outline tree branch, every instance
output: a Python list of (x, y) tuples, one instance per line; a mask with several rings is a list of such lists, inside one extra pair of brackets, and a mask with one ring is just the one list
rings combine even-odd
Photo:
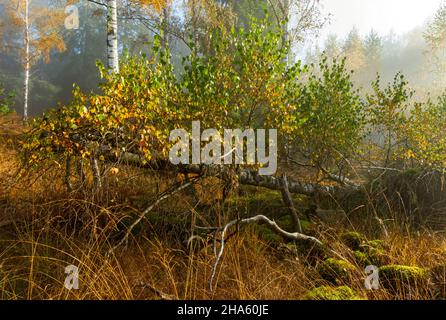
[(89, 2), (99, 5), (103, 6), (107, 8), (108, 7), (107, 4), (97, 1), (93, 0), (86, 0)]
[[(226, 234), (231, 227), (238, 225), (248, 224), (255, 223), (263, 223), (267, 224), (270, 229), (279, 235), (283, 236), (285, 238), (295, 241), (309, 241), (315, 244), (315, 245), (324, 246), (324, 245), (321, 241), (314, 237), (308, 236), (298, 232), (292, 233), (286, 231), (280, 228), (276, 222), (270, 219), (263, 215), (257, 215), (257, 216), (250, 218), (238, 220), (234, 220), (225, 225), (222, 230), (221, 237), (221, 242), (220, 249), (217, 255), (216, 260), (213, 266), (209, 283), (209, 288), (212, 293), (213, 291), (213, 285), (217, 269), (223, 254), (225, 246), (225, 238)], [(329, 249), (330, 252), (338, 257), (343, 260), (346, 260), (340, 254), (333, 250)]]
[(185, 189), (193, 183), (196, 179), (183, 184), (176, 188), (171, 190), (169, 190), (160, 195), (155, 202), (142, 212), (141, 213), (134, 223), (129, 227), (126, 233), (123, 238), (119, 241), (119, 243), (108, 251), (108, 255), (112, 254), (116, 249), (124, 243), (127, 242), (130, 235), (133, 229), (140, 223), (143, 218), (155, 208), (158, 204), (174, 195), (175, 194)]

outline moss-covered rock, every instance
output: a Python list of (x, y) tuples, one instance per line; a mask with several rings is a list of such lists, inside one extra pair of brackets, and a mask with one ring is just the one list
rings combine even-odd
[(386, 265), (390, 262), (390, 258), (387, 253), (386, 247), (384, 242), (380, 240), (374, 240), (370, 241), (367, 241), (360, 246), (358, 250), (354, 253), (356, 260), (358, 264), (364, 267), (369, 265), (373, 265), (380, 266)]
[(355, 267), (351, 263), (347, 261), (334, 259), (333, 258), (329, 258), (322, 263), (318, 268), (318, 272), (323, 279), (329, 282), (334, 284), (338, 284), (347, 282), (350, 278), (351, 274), (355, 271)]
[(284, 243), (278, 246), (278, 251), (280, 255), (287, 256), (295, 256), (297, 255), (311, 265), (315, 264), (319, 261), (323, 260), (327, 258), (327, 252), (328, 254), (327, 248), (323, 245), (318, 244), (310, 241), (298, 241), (294, 242)]
[(379, 268), (379, 277), (381, 285), (386, 289), (390, 290), (394, 292), (405, 292), (409, 289), (422, 288), (427, 286), (428, 278), (428, 273), (425, 269), (418, 267), (414, 266), (392, 265), (388, 265)]
[(344, 244), (354, 251), (353, 254), (357, 263), (361, 266), (364, 267), (371, 265), (382, 266), (390, 263), (390, 259), (387, 253), (387, 247), (384, 241), (380, 240), (368, 240), (362, 235), (358, 233), (352, 232), (347, 232), (343, 234), (342, 233), (341, 238)]
[(354, 256), (356, 261), (360, 266), (365, 267), (370, 265), (374, 265), (368, 255), (361, 251), (358, 250), (354, 251)]
[(345, 286), (337, 287), (336, 288), (325, 286), (321, 286), (323, 287), (318, 287), (308, 292), (305, 297), (306, 300), (362, 300), (366, 300), (359, 295), (353, 290), (349, 287)]
[(346, 232), (342, 234), (341, 235), (341, 241), (348, 247), (353, 250), (359, 250), (360, 246), (367, 240), (364, 236), (359, 233), (355, 232)]

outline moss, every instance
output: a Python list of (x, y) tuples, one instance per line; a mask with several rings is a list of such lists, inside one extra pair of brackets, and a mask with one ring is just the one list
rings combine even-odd
[(346, 232), (341, 235), (341, 241), (352, 250), (358, 250), (362, 244), (366, 241), (365, 237), (359, 233), (355, 232)]
[(282, 198), (280, 192), (272, 191), (268, 191), (264, 192), (260, 192), (252, 193), (241, 196), (234, 196), (226, 200), (226, 205), (232, 208), (244, 208), (249, 215), (256, 214), (264, 214), (274, 218), (284, 213), (286, 209), (284, 206)]
[[(282, 217), (277, 220), (278, 225), (285, 230), (290, 232), (294, 231), (293, 229), (294, 223), (293, 219), (290, 214)], [(310, 229), (312, 225), (311, 222), (310, 222), (306, 220), (300, 219), (300, 223), (302, 228), (302, 232), (305, 233)]]
[(383, 240), (371, 240), (366, 242), (365, 245), (376, 249), (380, 249), (383, 250), (387, 248), (386, 244), (385, 243)]
[(302, 220), (302, 218), (300, 221), (303, 232), (306, 233), (313, 227), (313, 225), (310, 221), (306, 220)]
[(354, 256), (357, 263), (361, 266), (365, 267), (373, 264), (367, 254), (361, 251), (358, 250), (354, 252)]
[(279, 235), (274, 232), (268, 227), (264, 225), (259, 225), (255, 226), (257, 233), (262, 240), (270, 244), (277, 244), (283, 242), (283, 238)]
[(318, 287), (308, 292), (305, 296), (306, 300), (358, 300), (364, 300), (364, 298), (359, 295), (353, 290), (349, 287), (345, 286), (334, 288), (326, 286), (321, 286), (323, 287)]
[[(282, 236), (278, 235), (265, 225), (260, 225), (255, 227), (255, 231), (256, 230), (261, 239), (271, 244), (275, 244), (276, 243), (285, 241)], [(277, 220), (277, 224), (283, 229), (287, 231), (292, 232), (293, 226), (293, 220), (291, 216), (287, 215)], [(310, 225), (310, 222), (301, 219), (301, 224), (304, 234), (308, 229)]]
[(355, 271), (355, 267), (349, 262), (343, 260), (339, 260), (331, 258), (329, 258), (322, 263), (318, 268), (318, 272), (323, 279), (331, 283), (336, 284), (348, 281), (351, 273)]
[(425, 269), (414, 266), (392, 265), (388, 265), (379, 268), (379, 274), (380, 282), (384, 288), (397, 292), (404, 288), (408, 288), (423, 287), (427, 285), (428, 273)]
[(354, 256), (356, 261), (360, 266), (364, 266), (373, 265), (382, 266), (388, 264), (390, 260), (386, 252), (387, 247), (384, 241), (380, 240), (375, 240), (367, 241), (365, 237), (358, 233), (352, 232), (348, 232), (341, 235), (341, 238), (344, 244), (345, 244), (354, 251)]
[(358, 263), (359, 263), (363, 266), (371, 265), (382, 266), (388, 264), (390, 261), (390, 259), (385, 248), (385, 243), (380, 240), (371, 240), (373, 241), (368, 241), (361, 245), (358, 251), (363, 254), (361, 255), (355, 252), (355, 256)]
[[(289, 211), (283, 201), (281, 193), (282, 192), (266, 190), (257, 187), (243, 186), (242, 188), (241, 195), (234, 195), (226, 200), (225, 205), (234, 210), (239, 210), (248, 216), (260, 214), (264, 214), (271, 218), (276, 220), (285, 215), (288, 215)], [(307, 201), (307, 197), (293, 194), (292, 197), (296, 207), (304, 206)]]

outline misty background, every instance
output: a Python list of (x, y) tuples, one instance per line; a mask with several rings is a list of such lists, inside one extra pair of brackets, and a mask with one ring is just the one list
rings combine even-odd
[[(307, 63), (317, 63), (323, 51), (331, 59), (347, 58), (347, 66), (354, 71), (354, 79), (361, 90), (368, 91), (371, 83), (379, 72), (384, 83), (391, 82), (396, 72), (402, 72), (420, 97), (436, 96), (445, 88), (445, 74), (434, 62), (434, 56), (426, 40), (425, 34), (429, 24), (442, 2), (441, 0), (408, 1), (400, 0), (320, 0), (321, 17), (324, 22), (323, 27), (309, 34), (305, 34), (294, 45), (295, 59), (300, 59)], [(96, 90), (100, 79), (96, 64), (97, 60), (105, 61), (106, 49), (106, 23), (104, 10), (86, 1), (78, 3), (80, 26), (78, 30), (63, 30), (62, 35), (66, 45), (66, 50), (62, 52), (52, 51), (50, 61), (39, 60), (33, 67), (31, 76), (30, 115), (37, 115), (48, 109), (66, 103), (70, 98), (73, 84), (77, 84), (85, 91)], [(155, 31), (140, 21), (122, 18), (119, 22), (120, 46), (121, 53), (138, 54), (142, 52), (150, 54), (150, 45)], [(0, 82), (7, 90), (15, 92), (15, 109), (20, 115), (23, 102), (22, 93), (23, 69), (16, 53), (3, 46), (0, 50)], [(236, 15), (245, 18), (250, 15), (261, 17), (265, 13), (254, 5), (259, 2), (248, 0), (237, 0)], [(182, 56), (188, 53), (188, 48), (184, 41), (171, 35), (169, 41), (174, 61), (180, 62)], [(1, 32), (11, 41), (21, 44), (21, 31), (14, 26), (0, 23)], [(175, 0), (172, 12), (172, 22), (180, 24), (184, 16), (183, 1)], [(35, 0), (40, 6), (52, 5), (54, 0)], [(1, 5), (11, 0), (0, 0), (0, 22), (5, 16)]]

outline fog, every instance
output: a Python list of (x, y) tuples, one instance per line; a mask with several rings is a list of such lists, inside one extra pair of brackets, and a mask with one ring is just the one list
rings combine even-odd
[[(314, 62), (324, 50), (330, 58), (340, 58), (345, 57), (352, 60), (362, 60), (362, 64), (350, 66), (355, 72), (355, 78), (357, 85), (367, 91), (372, 80), (376, 78), (376, 73), (380, 74), (384, 82), (390, 82), (397, 72), (403, 73), (417, 92), (417, 97), (433, 96), (437, 95), (444, 90), (445, 81), (443, 73), (434, 62), (435, 56), (426, 40), (425, 34), (431, 21), (441, 4), (442, 0), (411, 1), (397, 0), (327, 0), (322, 1), (323, 13), (330, 18), (318, 35), (312, 39), (308, 39), (298, 56), (307, 62)], [(350, 49), (346, 47), (350, 41)]]
[[(438, 74), (439, 67), (433, 63), (433, 55), (425, 39), (426, 28), (441, 4), (441, 0), (408, 1), (400, 0), (321, 0), (321, 14), (328, 19), (324, 26), (314, 34), (304, 37), (295, 47), (297, 57), (309, 63), (317, 61), (324, 50), (330, 58), (347, 57), (347, 66), (355, 71), (354, 79), (359, 87), (366, 91), (378, 72), (385, 82), (390, 81), (397, 72), (403, 72), (419, 96), (435, 95), (443, 90), (445, 81), (444, 73)], [(77, 84), (84, 90), (95, 90), (100, 80), (96, 65), (97, 60), (105, 61), (106, 46), (104, 12), (82, 0), (79, 5), (80, 25), (79, 30), (63, 30), (63, 37), (66, 44), (66, 52), (52, 52), (49, 63), (39, 59), (33, 67), (31, 77), (30, 114), (35, 115), (69, 101), (73, 84)], [(20, 114), (20, 107), (23, 102), (22, 93), (23, 70), (17, 52), (10, 50), (0, 41), (0, 81), (7, 89), (15, 92), (16, 109)], [(142, 51), (150, 52), (147, 42), (153, 40), (153, 30), (136, 21), (120, 19), (120, 52), (138, 53)], [(2, 34), (20, 46), (22, 33), (19, 28), (1, 22), (5, 21), (4, 5), (11, 0), (0, 0), (0, 29)], [(171, 35), (170, 40), (174, 59), (179, 60), (187, 50), (183, 41)], [(181, 21), (182, 10), (179, 5), (174, 11), (174, 19)], [(33, 0), (34, 3), (48, 5), (55, 2), (51, 0)], [(356, 65), (348, 61), (360, 61)]]
[(402, 35), (416, 28), (424, 25), (432, 16), (441, 4), (442, 0), (355, 0), (323, 0), (322, 4), (324, 14), (331, 15), (331, 22), (321, 31), (321, 38), (325, 39), (327, 35), (331, 33), (342, 37), (347, 35), (355, 25), (358, 29), (361, 35), (365, 35), (372, 29), (382, 36), (386, 35), (391, 31), (398, 35)]

